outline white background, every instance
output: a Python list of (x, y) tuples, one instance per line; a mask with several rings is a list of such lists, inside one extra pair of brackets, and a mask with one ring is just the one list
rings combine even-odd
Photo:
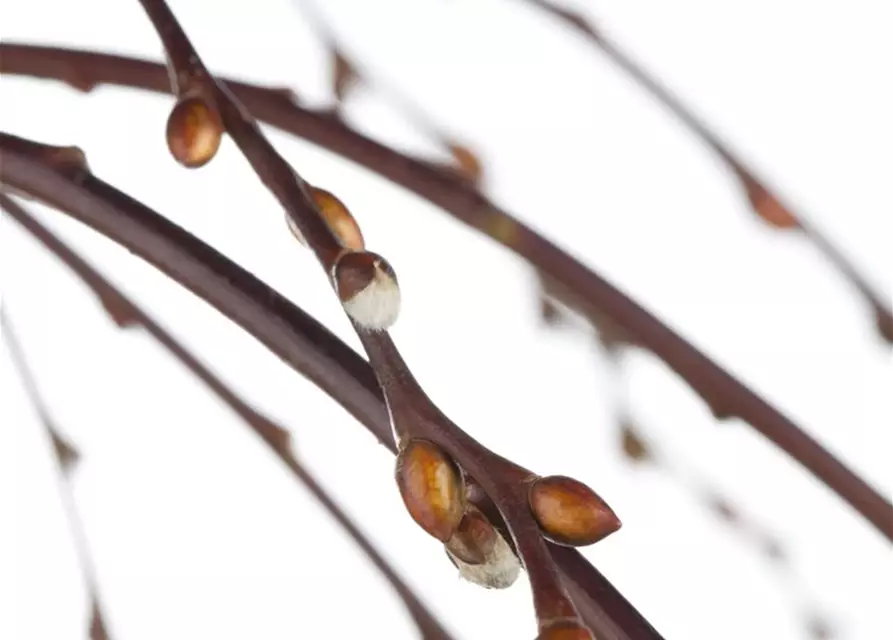
[[(617, 381), (585, 330), (542, 328), (532, 272), (522, 261), (404, 190), (303, 141), (271, 132), (275, 145), (309, 181), (339, 193), (358, 217), (370, 248), (388, 257), (400, 277), (405, 307), (392, 335), (427, 391), (456, 422), (490, 447), (538, 472), (575, 475), (606, 497), (625, 524), (620, 532), (585, 552), (668, 639), (805, 638), (804, 614), (822, 611), (848, 640), (889, 638), (893, 575), (889, 543), (779, 451), (738, 421), (717, 425), (702, 402), (661, 361), (637, 351), (626, 354), (623, 380)], [(891, 493), (891, 350), (874, 333), (870, 315), (856, 294), (800, 236), (774, 232), (752, 216), (733, 176), (708, 150), (581, 39), (522, 3), (505, 0), (324, 0), (322, 13), (372, 78), (404, 95), (481, 154), (493, 198), (602, 273), (783, 410), (882, 491)], [(240, 422), (144, 333), (117, 331), (84, 286), (8, 219), (2, 221), (3, 307), (19, 333), (55, 419), (84, 455), (72, 484), (90, 542), (113, 640), (183, 639), (416, 637), (398, 599), (351, 543)], [(893, 238), (892, 7), (881, 0), (753, 0), (746, 2), (605, 0), (574, 4), (665, 82), (847, 253), (889, 301), (893, 278), (889, 247)], [(536, 632), (525, 578), (505, 592), (486, 592), (459, 580), (442, 551), (405, 513), (392, 481), (392, 457), (334, 403), (212, 309), (118, 247), (62, 215), (34, 206), (42, 218), (148, 309), (238, 390), (293, 431), (298, 453), (460, 639), (528, 638)], [(197, 234), (290, 297), (358, 350), (359, 346), (318, 265), (286, 232), (281, 212), (228, 140), (208, 167), (188, 172), (170, 158), (162, 136), (171, 98), (103, 87), (87, 97), (57, 83), (3, 77), (0, 129), (49, 143), (81, 145), (95, 173)], [(89, 611), (46, 440), (3, 348), (0, 371), (0, 639), (83, 639)], [(238, 2), (175, 0), (170, 3), (207, 64), (218, 73), (294, 88), (309, 104), (329, 104), (329, 59), (293, 0)], [(4, 39), (88, 47), (160, 59), (160, 44), (138, 2), (1, 0), (0, 33)], [(360, 130), (405, 150), (440, 157), (435, 146), (380, 94), (361, 87), (348, 102), (347, 116)], [(771, 564), (746, 535), (716, 520), (691, 489), (709, 485), (736, 503), (749, 522), (785, 542), (792, 568)], [(620, 455), (612, 402), (624, 393), (650, 442), (677, 471), (631, 465)]]

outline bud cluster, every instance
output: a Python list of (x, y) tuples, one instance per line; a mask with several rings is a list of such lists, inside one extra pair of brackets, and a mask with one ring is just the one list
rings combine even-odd
[[(448, 557), (459, 570), (460, 576), (486, 588), (506, 589), (515, 582), (521, 570), (521, 563), (515, 552), (494, 524), (473, 504), (467, 499), (464, 473), (450, 456), (434, 443), (420, 439), (410, 439), (404, 442), (397, 457), (395, 477), (404, 503), (412, 519), (429, 534), (443, 543)], [(581, 482), (565, 476), (535, 477), (520, 489), (526, 491), (531, 513), (546, 538), (558, 544), (569, 546), (583, 546), (595, 543), (620, 528), (621, 523), (612, 510), (595, 492)], [(543, 640), (573, 640), (589, 637), (585, 628), (562, 622), (542, 636)]]

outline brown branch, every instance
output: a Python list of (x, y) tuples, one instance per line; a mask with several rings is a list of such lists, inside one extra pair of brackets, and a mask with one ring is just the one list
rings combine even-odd
[(727, 145), (668, 90), (594, 26), (579, 14), (553, 5), (545, 0), (524, 0), (568, 26), (605, 54), (611, 62), (662, 105), (677, 117), (688, 130), (714, 151), (739, 180), (753, 212), (769, 225), (779, 229), (800, 230), (810, 242), (859, 293), (873, 312), (878, 333), (887, 342), (893, 344), (893, 316), (888, 301), (883, 301), (849, 260), (835, 247), (833, 243), (802, 215), (796, 214), (762, 181), (745, 164)]
[[(671, 367), (705, 401), (717, 417), (739, 417), (795, 459), (874, 525), (888, 539), (893, 540), (893, 506), (789, 419), (607, 281), (495, 205), (466, 182), (391, 149), (356, 132), (330, 114), (304, 109), (283, 96), (283, 92), (229, 80), (225, 82), (256, 117), (271, 125), (294, 134), (348, 158), (411, 191), (517, 253), (562, 286), (564, 300), (588, 317), (606, 317)], [(0, 73), (16, 74), (64, 81), (86, 91), (100, 84), (119, 85), (165, 93), (170, 93), (165, 67), (148, 61), (69, 49), (0, 43)]]
[(306, 488), (349, 535), (392, 586), (407, 608), (423, 638), (427, 640), (453, 640), (451, 636), (360, 530), (304, 466), (299, 463), (292, 450), (290, 434), (285, 428), (252, 407), (204, 365), (188, 350), (115, 286), (12, 199), (0, 193), (0, 205), (32, 236), (59, 259), (91, 289), (111, 318), (122, 328), (139, 325), (198, 378), (256, 434), (289, 469), (298, 481)]
[[(57, 486), (74, 543), (78, 561), (88, 595), (90, 608), (90, 623), (89, 632), (91, 640), (111, 640), (104, 613), (105, 609), (98, 584), (97, 574), (86, 533), (76, 505), (75, 499), (68, 483), (67, 471), (69, 467), (78, 456), (74, 448), (61, 437), (57, 429), (28, 364), (23, 347), (7, 316), (6, 307), (1, 307), (0, 312), (0, 338), (7, 343), (14, 368), (17, 370), (31, 404), (44, 428), (56, 460), (57, 468)], [(0, 207), (5, 208), (8, 198), (0, 192)]]
[[(369, 365), (345, 344), (270, 287), (192, 235), (96, 177), (66, 158), (84, 156), (67, 148), (50, 147), (0, 133), (0, 184), (56, 207), (131, 251), (200, 297), (243, 328), (294, 369), (315, 383), (369, 429), (391, 452), (396, 452), (388, 421), (387, 408)], [(606, 640), (657, 640), (661, 637), (624, 597), (575, 550), (549, 543), (549, 550), (561, 572), (564, 583), (586, 623)], [(492, 515), (492, 504), (484, 498), (477, 505)]]
[[(266, 140), (253, 118), (228, 89), (211, 76), (165, 0), (139, 0), (164, 45), (175, 90), (181, 99), (188, 95), (202, 96), (219, 115), (220, 120), (259, 178), (276, 197), (327, 273), (364, 347), (386, 400), (399, 451), (395, 475), (408, 512), (425, 531), (447, 545), (456, 533), (466, 512), (465, 478), (472, 477), (500, 511), (528, 575), (541, 640), (551, 640), (573, 628), (579, 638), (589, 637), (548, 551), (540, 526), (549, 531), (548, 519), (559, 527), (570, 522), (562, 513), (544, 513), (546, 503), (535, 500), (553, 486), (535, 474), (487, 449), (452, 422), (424, 392), (386, 331), (396, 317), (399, 295), (393, 270), (379, 255), (346, 250), (314, 204), (311, 188)], [(620, 522), (601, 499), (585, 487), (587, 504), (593, 514), (588, 544), (619, 528)], [(358, 312), (358, 307), (373, 309), (375, 315)], [(576, 490), (564, 485), (563, 492), (577, 496)], [(370, 302), (349, 306), (353, 298)]]

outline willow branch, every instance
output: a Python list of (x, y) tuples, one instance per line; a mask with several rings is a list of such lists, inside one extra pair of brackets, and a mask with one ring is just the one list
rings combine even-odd
[[(400, 296), (394, 271), (382, 257), (364, 250), (346, 249), (314, 201), (314, 189), (276, 151), (262, 133), (255, 120), (223, 83), (218, 83), (209, 72), (165, 0), (139, 0), (165, 48), (173, 86), (181, 101), (198, 96), (214, 111), (258, 177), (278, 199), (292, 223), (327, 273), (367, 354), (386, 400), (399, 451), (395, 474), (403, 501), (414, 520), (430, 535), (447, 545), (457, 534), (467, 512), (465, 480), (470, 476), (495, 504), (507, 526), (530, 581), (540, 640), (551, 640), (572, 627), (580, 638), (589, 637), (550, 555), (542, 533), (543, 515), (533, 497), (552, 490), (548, 481), (489, 450), (450, 420), (422, 389), (386, 331), (396, 319)], [(591, 544), (604, 527), (615, 531), (621, 523), (599, 497), (586, 487), (586, 498), (592, 510)], [(562, 523), (566, 522), (561, 514), (549, 513)], [(573, 493), (566, 485), (560, 490)]]
[[(0, 184), (55, 207), (131, 251), (201, 298), (246, 331), (296, 371), (307, 377), (349, 412), (391, 451), (396, 453), (385, 403), (369, 364), (325, 328), (271, 288), (191, 234), (89, 173), (80, 150), (68, 147), (51, 147), (0, 133)], [(564, 584), (587, 624), (606, 640), (657, 640), (661, 637), (629, 602), (576, 550), (548, 543), (549, 550), (561, 572)], [(477, 505), (489, 513), (495, 513), (484, 497)]]
[(754, 213), (771, 226), (781, 229), (800, 230), (809, 241), (858, 292), (873, 312), (877, 331), (887, 342), (893, 344), (893, 316), (888, 301), (883, 300), (833, 242), (803, 215), (794, 212), (753, 172), (727, 144), (663, 85), (640, 66), (597, 28), (577, 13), (553, 5), (545, 0), (523, 0), (558, 20), (584, 37), (587, 41), (606, 55), (611, 62), (679, 120), (690, 132), (708, 146), (737, 177)]
[[(23, 347), (8, 317), (5, 308), (0, 308), (0, 336), (7, 344), (13, 365), (18, 372), (28, 397), (43, 426), (52, 449), (57, 467), (57, 486), (71, 535), (73, 539), (78, 561), (90, 603), (90, 623), (89, 632), (91, 640), (111, 640), (106, 620), (105, 610), (98, 583), (97, 572), (90, 550), (89, 542), (72, 493), (67, 475), (68, 469), (78, 456), (75, 450), (60, 436), (28, 364)], [(0, 193), (0, 207), (5, 208), (8, 198)]]
[[(227, 80), (226, 84), (254, 115), (269, 124), (348, 158), (435, 204), (454, 217), (485, 234), (521, 256), (562, 287), (561, 298), (588, 317), (606, 317), (634, 338), (635, 343), (658, 356), (700, 395), (718, 418), (739, 417), (812, 473), (877, 528), (888, 539), (893, 541), (893, 506), (845, 466), (791, 420), (614, 286), (497, 206), (463, 180), (398, 152), (354, 131), (328, 112), (317, 112), (303, 108), (284, 96), (283, 91)], [(168, 93), (172, 92), (163, 65), (131, 58), (69, 49), (0, 43), (0, 72), (60, 80), (87, 91), (102, 83)]]
[(252, 407), (150, 316), (24, 209), (7, 196), (0, 194), (0, 205), (34, 238), (61, 261), (90, 288), (111, 318), (121, 327), (140, 326), (183, 365), (197, 377), (261, 439), (342, 528), (392, 586), (406, 607), (425, 640), (452, 640), (452, 636), (445, 630), (435, 617), (381, 555), (370, 541), (294, 455), (289, 432), (280, 424)]

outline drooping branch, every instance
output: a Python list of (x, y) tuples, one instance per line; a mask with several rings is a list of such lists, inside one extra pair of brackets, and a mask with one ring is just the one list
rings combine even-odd
[[(99, 587), (97, 572), (90, 550), (90, 546), (69, 483), (68, 472), (79, 456), (73, 446), (66, 442), (57, 429), (28, 364), (22, 345), (3, 307), (0, 311), (0, 337), (7, 344), (13, 365), (17, 371), (30, 401), (45, 431), (57, 465), (57, 484), (88, 596), (90, 612), (89, 630), (90, 640), (111, 640), (108, 628), (105, 608)], [(6, 208), (7, 197), (0, 193), (0, 207)]]
[(391, 585), (403, 602), (425, 640), (453, 640), (450, 635), (356, 525), (294, 455), (289, 432), (281, 425), (252, 407), (186, 348), (114, 285), (12, 199), (0, 193), (0, 206), (32, 236), (59, 259), (92, 290), (110, 317), (122, 328), (140, 326), (173, 356), (197, 377), (261, 439), (344, 530)]
[[(0, 183), (65, 212), (139, 256), (230, 318), (295, 370), (310, 379), (360, 421), (390, 450), (396, 453), (384, 400), (369, 365), (344, 343), (270, 287), (192, 235), (89, 173), (80, 150), (68, 147), (50, 147), (0, 133)], [(659, 640), (660, 636), (641, 615), (593, 566), (574, 549), (547, 543), (552, 556), (560, 570), (565, 585), (587, 625), (607, 640)], [(496, 513), (485, 496), (477, 495), (478, 506), (489, 515)]]
[[(523, 257), (561, 287), (559, 297), (587, 317), (605, 317), (633, 338), (636, 344), (653, 352), (679, 375), (699, 394), (718, 417), (739, 417), (805, 467), (868, 520), (886, 537), (893, 541), (893, 506), (789, 419), (607, 281), (501, 209), (464, 180), (395, 151), (356, 132), (329, 113), (304, 109), (285, 96), (284, 92), (229, 80), (224, 82), (258, 119), (346, 157), (424, 198)], [(61, 80), (81, 90), (89, 90), (100, 84), (111, 84), (169, 93), (168, 76), (163, 66), (149, 61), (70, 49), (0, 43), (0, 73), (5, 73)]]
[(676, 97), (590, 22), (578, 13), (558, 7), (545, 0), (522, 0), (555, 18), (579, 34), (608, 57), (613, 64), (671, 113), (695, 136), (708, 146), (727, 167), (735, 174), (754, 213), (770, 226), (782, 230), (800, 230), (809, 241), (857, 291), (872, 311), (878, 333), (887, 342), (893, 344), (893, 313), (888, 300), (883, 300), (833, 242), (803, 215), (794, 212), (753, 172), (727, 144)]

